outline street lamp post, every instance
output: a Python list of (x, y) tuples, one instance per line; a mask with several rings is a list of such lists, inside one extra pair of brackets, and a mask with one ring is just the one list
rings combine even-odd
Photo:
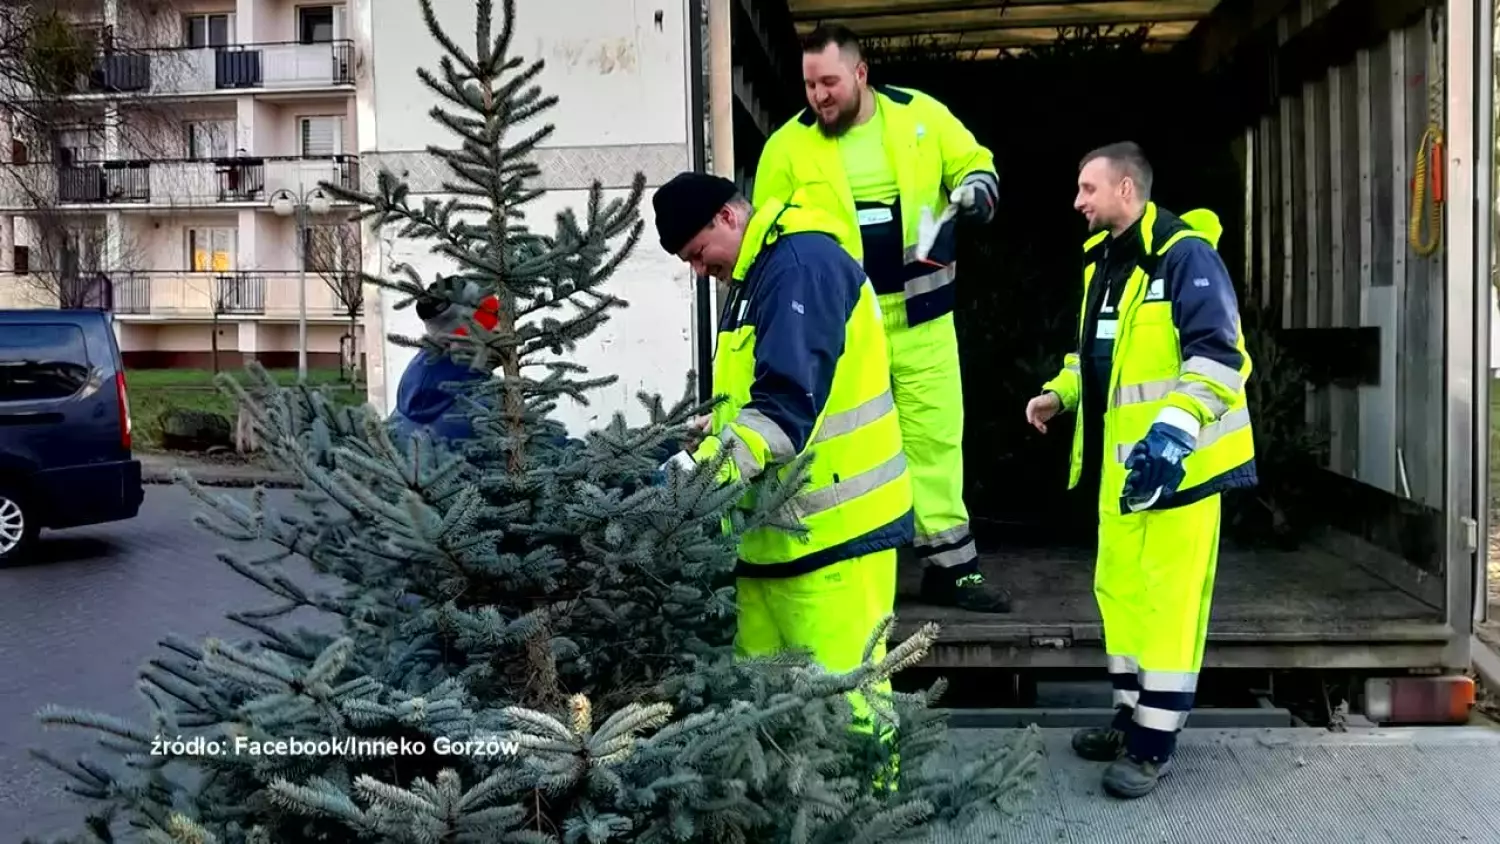
[(299, 313), (298, 380), (306, 381), (308, 372), (308, 332), (306, 278), (307, 249), (310, 226), (309, 216), (327, 214), (330, 209), (330, 203), (326, 194), (319, 187), (306, 192), (300, 183), (295, 193), (286, 189), (277, 190), (270, 198), (271, 209), (280, 217), (295, 216), (299, 279), (298, 291)]

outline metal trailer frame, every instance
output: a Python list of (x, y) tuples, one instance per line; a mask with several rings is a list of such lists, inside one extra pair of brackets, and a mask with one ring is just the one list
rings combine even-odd
[[(1385, 466), (1359, 468), (1359, 442), (1335, 443), (1332, 469), (1363, 480), (1386, 471), (1397, 497), (1418, 498), (1441, 511), (1441, 545), (1431, 573), (1352, 537), (1329, 550), (1444, 609), (1429, 622), (1407, 621), (1263, 632), (1211, 630), (1204, 665), (1210, 668), (1349, 670), (1363, 672), (1461, 672), (1470, 669), (1475, 625), (1484, 619), (1488, 512), (1489, 350), (1491, 285), (1481, 280), (1491, 265), (1493, 84), (1493, 0), (1447, 0), (1422, 12), (1420, 20), (1382, 34), (1383, 43), (1358, 50), (1351, 61), (1320, 67), (1244, 130), (1248, 264), (1260, 258), (1261, 274), (1247, 272), (1248, 293), (1268, 305), (1281, 300), (1284, 327), (1341, 328), (1367, 325), (1372, 305), (1359, 301), (1373, 273), (1386, 272), (1387, 284), (1403, 291), (1408, 276), (1433, 291), (1439, 284), (1405, 255), (1409, 193), (1401, 189), (1420, 130), (1410, 130), (1412, 110), (1426, 108), (1426, 83), (1413, 90), (1408, 58), (1425, 48), (1409, 41), (1441, 19), (1446, 191), (1439, 299), (1412, 336), (1429, 341), (1429, 358), (1398, 374), (1397, 351), (1388, 353), (1379, 384), (1406, 383), (1401, 397), (1391, 388), (1360, 395), (1352, 388), (1326, 388), (1309, 395), (1309, 423), (1338, 428), (1329, 421), (1336, 413), (1399, 416), (1411, 430), (1442, 430), (1442, 440), (1424, 454), (1424, 489), (1407, 491), (1394, 440), (1372, 443), (1389, 458)], [(1087, 669), (1103, 665), (1102, 632), (1098, 624), (1031, 628), (1029, 642), (1015, 620), (964, 619), (940, 620), (940, 639), (923, 665), (936, 668)], [(1330, 10), (1327, 0), (1304, 0), (1276, 19), (1276, 51)], [(1411, 342), (1398, 305), (1385, 329)], [(1374, 172), (1388, 167), (1390, 186), (1376, 190)], [(1384, 243), (1388, 265), (1377, 269), (1374, 251)], [(899, 624), (895, 636), (904, 638), (914, 625)], [(1378, 192), (1390, 206), (1375, 214)], [(1430, 374), (1440, 367), (1441, 383), (1427, 384)], [(1415, 3), (1391, 13), (1411, 17)], [(1371, 78), (1380, 63), (1385, 80)], [(1384, 136), (1377, 121), (1389, 118)]]
[[(1408, 36), (1426, 32), (1435, 12), (1443, 23), (1439, 59), (1444, 81), (1442, 126), (1445, 138), (1444, 244), (1436, 260), (1441, 261), (1441, 289), (1430, 312), (1423, 313), (1431, 355), (1408, 389), (1429, 399), (1415, 401), (1417, 419), (1401, 422), (1416, 431), (1442, 430), (1441, 444), (1428, 452), (1420, 491), (1401, 496), (1399, 457), (1389, 436), (1369, 451), (1385, 453), (1389, 465), (1360, 471), (1357, 442), (1339, 442), (1333, 469), (1351, 477), (1384, 476), (1397, 496), (1421, 499), (1442, 512), (1431, 567), (1440, 571), (1418, 572), (1356, 543), (1337, 553), (1398, 583), (1412, 584), (1425, 578), (1424, 596), (1444, 610), (1431, 621), (1258, 634), (1211, 632), (1204, 666), (1212, 668), (1463, 671), (1469, 668), (1474, 626), (1484, 619), (1488, 513), (1490, 283), (1481, 283), (1480, 266), (1489, 272), (1493, 197), (1493, 0), (1301, 0), (1225, 4), (1223, 19), (1205, 41), (1204, 55), (1260, 49), (1272, 52), (1263, 69), (1277, 76), (1283, 47), (1298, 33), (1315, 25), (1329, 29), (1329, 13), (1348, 19), (1356, 11), (1396, 27), (1379, 35), (1384, 42), (1353, 52), (1352, 61), (1315, 54), (1297, 57), (1306, 65), (1295, 97), (1278, 97), (1273, 112), (1248, 121), (1241, 143), (1244, 145), (1247, 224), (1246, 264), (1277, 252), (1277, 262), (1263, 261), (1261, 283), (1248, 292), (1269, 303), (1273, 265), (1278, 271), (1286, 325), (1308, 325), (1308, 313), (1333, 311), (1319, 328), (1355, 327), (1369, 323), (1359, 293), (1376, 270), (1373, 253), (1382, 243), (1389, 252), (1391, 278), (1406, 277), (1404, 233), (1409, 194), (1400, 188), (1419, 132), (1408, 128)], [(1094, 669), (1104, 664), (1099, 625), (1030, 629), (1014, 620), (939, 619), (940, 637), (924, 666)], [(1390, 395), (1360, 396), (1328, 388), (1310, 402), (1310, 414), (1398, 414), (1402, 410)], [(1264, 185), (1279, 180), (1280, 219), (1274, 218)], [(1380, 138), (1367, 128), (1387, 116), (1390, 137)], [(1387, 166), (1390, 185), (1376, 188), (1372, 173)], [(899, 620), (894, 637), (905, 638), (917, 622)], [(1379, 383), (1392, 383), (1399, 377), (1389, 361)], [(1379, 201), (1390, 203), (1378, 224), (1373, 211)], [(1379, 80), (1373, 59), (1379, 53), (1386, 78)], [(1276, 168), (1274, 156), (1286, 156), (1293, 166)], [(1336, 299), (1353, 305), (1347, 312), (1330, 305)], [(1441, 367), (1440, 384), (1423, 375)], [(1377, 101), (1372, 84), (1389, 98)]]

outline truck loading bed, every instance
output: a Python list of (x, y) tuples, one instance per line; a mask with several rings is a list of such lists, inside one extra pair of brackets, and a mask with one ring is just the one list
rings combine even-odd
[[(1098, 782), (1104, 766), (1078, 759), (1069, 750), (1070, 729), (1041, 729), (1045, 756), (1033, 796), (1014, 817), (992, 814), (964, 841), (1089, 843), (1096, 842), (1276, 842), (1280, 844), (1327, 844), (1331, 842), (1500, 842), (1500, 766), (1493, 763), (1500, 750), (1500, 731), (1488, 726), (1399, 729), (1353, 729), (1345, 734), (1305, 728), (1195, 729), (1190, 725), (1180, 739), (1173, 772), (1156, 792), (1138, 801), (1122, 802), (1104, 795)], [(994, 729), (958, 729), (952, 735), (956, 765), (1007, 738), (1013, 731)], [(929, 839), (936, 844), (960, 842), (959, 836), (939, 831)]]
[[(1207, 664), (1229, 667), (1296, 667), (1297, 642), (1321, 650), (1322, 667), (1333, 667), (1379, 647), (1442, 641), (1440, 581), (1356, 561), (1317, 546), (1285, 551), (1226, 548), (1221, 553), (1210, 625)], [(983, 614), (923, 604), (918, 597), (920, 568), (903, 558), (897, 598), (898, 632), (929, 621), (940, 625), (940, 642), (931, 659), (938, 665), (984, 667), (1097, 667), (1101, 628), (1092, 588), (1095, 552), (1090, 548), (1052, 546), (987, 550), (980, 559), (985, 574), (1010, 588), (1014, 601), (1011, 614)], [(1294, 664), (1265, 663), (1257, 647), (1272, 644)], [(1352, 653), (1331, 662), (1328, 649), (1347, 644)]]

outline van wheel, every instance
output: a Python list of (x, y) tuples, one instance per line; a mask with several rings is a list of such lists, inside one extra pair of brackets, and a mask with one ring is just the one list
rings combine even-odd
[(23, 497), (9, 489), (0, 488), (0, 567), (21, 561), (33, 548), (39, 533), (39, 525), (27, 509)]

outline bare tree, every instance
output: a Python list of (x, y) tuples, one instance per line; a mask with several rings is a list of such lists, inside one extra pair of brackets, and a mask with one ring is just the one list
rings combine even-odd
[(227, 314), (257, 312), (264, 309), (264, 287), (257, 285), (258, 277), (236, 272), (215, 273), (206, 279), (208, 305), (210, 313), (211, 370), (216, 374), (221, 371), (219, 340), (220, 317)]
[[(28, 303), (67, 308), (112, 306), (113, 281), (149, 263), (120, 220), (73, 210), (78, 204), (107, 204), (149, 195), (150, 177), (142, 161), (171, 157), (183, 142), (170, 106), (159, 105), (150, 94), (180, 86), (172, 71), (178, 66), (170, 51), (141, 52), (125, 49), (121, 39), (150, 46), (175, 41), (179, 24), (168, 0), (126, 0), (120, 3), (116, 25), (104, 25), (102, 4), (90, 14), (76, 11), (84, 4), (61, 5), (55, 0), (0, 0), (0, 141), (1, 206), (18, 221), (11, 228), (15, 278), (29, 292)], [(103, 93), (104, 97), (78, 98), (81, 93)], [(21, 245), (16, 225), (29, 235)]]
[(302, 249), (307, 270), (318, 274), (333, 293), (341, 313), (348, 321), (348, 332), (341, 340), (341, 374), (351, 382), (357, 381), (359, 366), (358, 322), (365, 305), (365, 287), (361, 274), (361, 230), (358, 222), (347, 221), (336, 224), (314, 226), (307, 229), (307, 239)]

